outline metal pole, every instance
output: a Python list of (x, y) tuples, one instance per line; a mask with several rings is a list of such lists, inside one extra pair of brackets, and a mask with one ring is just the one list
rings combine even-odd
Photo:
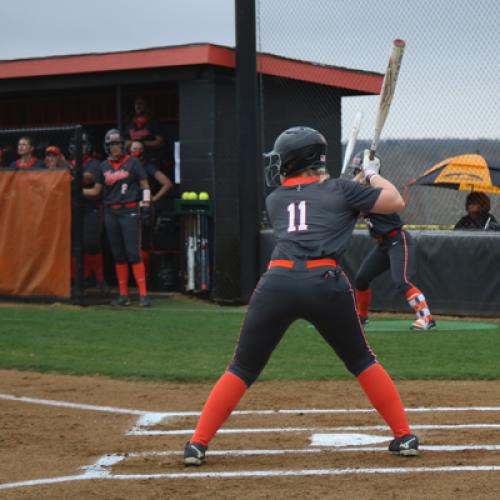
[(83, 166), (82, 143), (82, 126), (78, 125), (75, 128), (75, 172), (73, 197), (74, 195), (72, 216), (75, 219), (72, 221), (74, 233), (73, 244), (74, 245), (73, 252), (75, 257), (76, 263), (74, 291), (72, 299), (75, 304), (84, 305), (84, 259), (83, 236)]
[(259, 277), (258, 252), (259, 221), (260, 217), (259, 211), (260, 173), (261, 168), (259, 138), (258, 103), (258, 87), (256, 63), (256, 25), (255, 0), (235, 0), (236, 26), (236, 85), (237, 117), (239, 144), (239, 205), (240, 227), (240, 299), (245, 303), (249, 300)]

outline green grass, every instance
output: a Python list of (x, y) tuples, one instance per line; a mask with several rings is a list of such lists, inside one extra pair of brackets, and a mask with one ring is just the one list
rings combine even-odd
[[(0, 368), (84, 375), (98, 374), (115, 378), (136, 378), (156, 380), (185, 381), (215, 380), (226, 367), (231, 357), (244, 315), (244, 307), (224, 307), (182, 299), (157, 299), (151, 309), (115, 309), (105, 306), (82, 308), (63, 306), (0, 307)], [(482, 321), (480, 330), (462, 321), (442, 321), (440, 330), (423, 333), (409, 333), (410, 320), (381, 318), (372, 318), (367, 330), (368, 340), (385, 368), (397, 379), (500, 379), (498, 356), (500, 349), (500, 320)], [(348, 372), (315, 330), (307, 322), (297, 321), (288, 331), (262, 375), (261, 380), (280, 379), (311, 380), (352, 378)]]

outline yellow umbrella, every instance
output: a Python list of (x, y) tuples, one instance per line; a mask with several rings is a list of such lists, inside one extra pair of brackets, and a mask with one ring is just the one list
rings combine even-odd
[(467, 154), (449, 158), (440, 162), (424, 172), (421, 176), (410, 181), (408, 185), (416, 185), (440, 187), (458, 190), (473, 191), (479, 191), (500, 194), (500, 167), (489, 164), (484, 157), (478, 154)]

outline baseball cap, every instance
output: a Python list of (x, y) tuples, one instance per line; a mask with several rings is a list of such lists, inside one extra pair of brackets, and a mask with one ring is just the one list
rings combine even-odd
[(53, 154), (54, 155), (61, 155), (62, 153), (59, 147), (55, 146), (48, 146), (45, 150), (45, 155)]

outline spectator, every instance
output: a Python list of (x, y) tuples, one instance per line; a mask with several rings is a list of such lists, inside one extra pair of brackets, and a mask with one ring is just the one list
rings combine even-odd
[(68, 167), (68, 163), (65, 158), (58, 146), (48, 146), (45, 150), (45, 159), (44, 161), (45, 165), (48, 169), (52, 169), (64, 167)]
[(467, 196), (465, 205), (467, 214), (458, 221), (454, 229), (463, 230), (476, 229), (485, 230), (489, 229), (492, 224), (496, 226), (497, 221), (494, 216), (490, 213), (491, 205), (489, 197), (484, 192), (472, 192)]
[(153, 209), (150, 217), (142, 219), (142, 227), (141, 250), (142, 258), (144, 262), (147, 276), (149, 273), (149, 264), (150, 254), (153, 246), (152, 241), (152, 236), (157, 210), (156, 203), (165, 196), (167, 192), (171, 189), (173, 185), (170, 179), (153, 164), (144, 157), (144, 145), (139, 141), (132, 141), (130, 148), (130, 155), (138, 158), (141, 162), (148, 176), (148, 180), (152, 189), (152, 196), (151, 200)]
[(24, 170), (34, 168), (47, 168), (44, 163), (33, 154), (34, 150), (34, 144), (32, 138), (28, 136), (22, 136), (18, 141), (17, 149), (17, 153), (19, 157), (18, 160), (12, 162), (10, 165), (11, 168), (22, 169)]
[(164, 141), (160, 133), (158, 121), (152, 117), (146, 105), (145, 99), (141, 96), (136, 96), (134, 102), (134, 109), (135, 113), (132, 119), (129, 123), (127, 127), (129, 138), (127, 142), (128, 149), (133, 141), (139, 141), (143, 143), (145, 148), (145, 153), (148, 159), (157, 164), (160, 162), (161, 150)]

